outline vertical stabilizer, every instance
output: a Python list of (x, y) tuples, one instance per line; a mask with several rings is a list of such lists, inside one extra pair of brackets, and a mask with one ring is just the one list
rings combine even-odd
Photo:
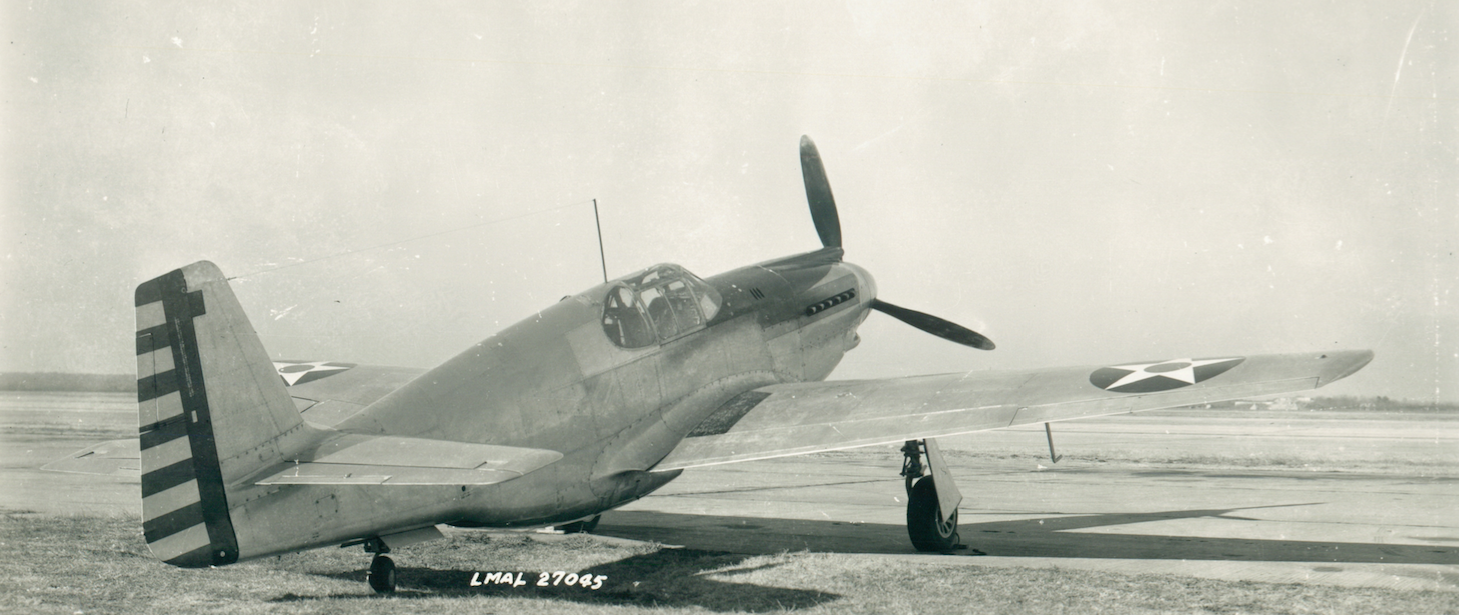
[(144, 536), (154, 556), (174, 565), (192, 567), (229, 564), (239, 559), (239, 544), (229, 512), (229, 485), (267, 465), (278, 462), (291, 436), (303, 437), (303, 421), (220, 269), (204, 260), (143, 283), (136, 289), (138, 389)]

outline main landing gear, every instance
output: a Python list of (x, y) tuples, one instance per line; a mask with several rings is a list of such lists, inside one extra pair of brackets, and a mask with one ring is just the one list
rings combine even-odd
[(374, 538), (364, 542), (364, 548), (367, 553), (375, 553), (367, 577), (368, 584), (376, 593), (383, 594), (393, 593), (396, 589), (396, 574), (394, 561), (386, 554), (391, 551), (381, 538)]
[(916, 550), (930, 552), (946, 552), (960, 548), (960, 538), (957, 531), (957, 508), (962, 498), (933, 438), (922, 440), (909, 440), (903, 445), (904, 461), (902, 471), (908, 496), (907, 523), (909, 537)]

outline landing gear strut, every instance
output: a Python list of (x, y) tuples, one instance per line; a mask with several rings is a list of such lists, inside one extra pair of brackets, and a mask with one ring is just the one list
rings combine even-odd
[(904, 460), (902, 472), (908, 497), (907, 520), (908, 534), (915, 548), (920, 551), (943, 552), (959, 549), (960, 540), (957, 530), (957, 508), (962, 498), (943, 460), (935, 440), (930, 438), (925, 440), (909, 440), (903, 445)]
[(393, 593), (396, 589), (396, 582), (395, 565), (392, 559), (386, 555), (390, 550), (383, 540), (376, 538), (364, 542), (364, 548), (367, 553), (375, 553), (367, 577), (368, 584), (376, 593), (383, 594)]

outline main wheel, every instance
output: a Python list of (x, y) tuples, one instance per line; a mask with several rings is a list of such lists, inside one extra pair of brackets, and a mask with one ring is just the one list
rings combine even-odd
[(367, 578), (370, 587), (377, 593), (384, 594), (393, 593), (396, 589), (396, 575), (395, 564), (390, 557), (383, 555), (377, 555), (373, 560)]
[(910, 539), (917, 551), (942, 552), (954, 550), (960, 544), (960, 538), (957, 532), (957, 512), (953, 511), (946, 523), (943, 522), (936, 490), (932, 477), (928, 476), (921, 479), (912, 486), (907, 511), (907, 526)]

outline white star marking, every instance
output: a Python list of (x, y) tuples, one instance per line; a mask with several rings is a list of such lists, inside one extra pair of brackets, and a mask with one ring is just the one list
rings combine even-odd
[[(1239, 360), (1235, 358), (1227, 358), (1203, 360), (1195, 360), (1191, 358), (1182, 358), (1153, 363), (1111, 366), (1115, 369), (1129, 370), (1132, 372), (1105, 387), (1106, 390), (1111, 390), (1158, 376), (1162, 376), (1190, 384), (1196, 384), (1195, 368), (1207, 365), (1229, 362)], [(1158, 366), (1169, 366), (1175, 369), (1151, 372), (1146, 370)], [(1182, 367), (1174, 367), (1180, 364), (1186, 364)]]
[[(312, 372), (345, 370), (350, 368), (346, 366), (333, 366), (325, 365), (329, 361), (299, 362), (274, 362), (273, 363), (276, 370), (284, 379), (288, 386), (294, 386), (304, 375)], [(308, 369), (284, 371), (288, 368), (308, 365)]]

